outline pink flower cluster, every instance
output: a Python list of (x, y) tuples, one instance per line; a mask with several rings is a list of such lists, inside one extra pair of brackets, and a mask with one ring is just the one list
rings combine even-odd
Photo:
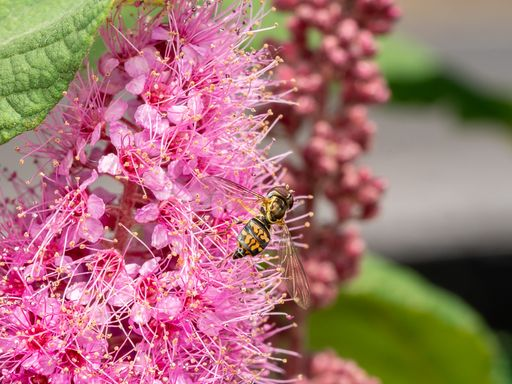
[(390, 93), (374, 59), (377, 50), (375, 36), (388, 32), (401, 13), (392, 0), (274, 0), (278, 9), (293, 12), (287, 22), (293, 37), (280, 50), (286, 63), (277, 69), (277, 75), (286, 87), (294, 84), (296, 92), (286, 97), (296, 105), (282, 105), (279, 110), (284, 116), (282, 123), (285, 136), (302, 157), (288, 166), (291, 172), (290, 184), (302, 194), (312, 194), (317, 198), (305, 208), (316, 212), (318, 202), (325, 200), (330, 203), (332, 215), (321, 225), (317, 225), (305, 235), (311, 250), (304, 253), (314, 301), (320, 306), (328, 305), (336, 298), (339, 284), (355, 274), (364, 245), (356, 229), (347, 225), (348, 221), (372, 219), (379, 212), (379, 202), (386, 184), (366, 167), (359, 165), (359, 158), (370, 149), (376, 126), (368, 119), (367, 105), (386, 102)]
[(344, 360), (338, 357), (334, 351), (327, 351), (319, 352), (312, 358), (309, 368), (310, 373), (309, 378), (301, 381), (300, 384), (381, 384), (378, 379), (368, 377), (368, 375), (352, 361)]
[(264, 11), (253, 11), (251, 2), (234, 3), (229, 9), (220, 8), (221, 1), (193, 2), (181, 1), (166, 5), (161, 11), (139, 7), (134, 27), (127, 28), (119, 9), (101, 33), (108, 49), (98, 64), (99, 74), (91, 70), (74, 81), (61, 104), (19, 149), (24, 155), (22, 163), (34, 158), (40, 172), (25, 183), (14, 175), (6, 175), (16, 192), (16, 199), (2, 198), (0, 225), (0, 383), (98, 384), (103, 383), (271, 383), (281, 360), (267, 339), (281, 330), (273, 325), (274, 306), (285, 299), (280, 287), (281, 271), (268, 256), (235, 260), (231, 259), (239, 229), (234, 221), (248, 219), (250, 214), (219, 193), (205, 188), (201, 178), (210, 175), (221, 176), (261, 192), (280, 182), (279, 156), (270, 160), (258, 146), (273, 124), (268, 121), (273, 112), (257, 113), (256, 109), (279, 98), (267, 90), (275, 85), (265, 74), (279, 63), (265, 50), (247, 50), (248, 39), (256, 32)]

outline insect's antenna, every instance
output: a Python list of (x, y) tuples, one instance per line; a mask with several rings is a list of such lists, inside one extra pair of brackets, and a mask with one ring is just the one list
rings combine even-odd
[(302, 195), (294, 197), (298, 200), (310, 200), (314, 199), (314, 196), (312, 195)]

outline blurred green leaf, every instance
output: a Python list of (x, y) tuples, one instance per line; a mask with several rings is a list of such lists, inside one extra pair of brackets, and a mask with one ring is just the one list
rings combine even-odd
[(392, 102), (400, 104), (422, 104), (443, 103), (465, 121), (485, 120), (503, 124), (512, 129), (512, 100), (503, 92), (487, 89), (477, 84), (467, 76), (462, 75), (459, 70), (442, 64), (438, 58), (417, 42), (413, 42), (402, 37), (392, 37), (379, 39), (380, 46), (379, 63), (392, 91)]
[[(496, 334), (504, 352), (506, 365), (509, 372), (512, 372), (512, 334), (510, 333), (501, 331)], [(512, 379), (511, 377), (511, 381), (512, 383)]]
[(48, 0), (42, 1), (20, 0), (14, 1), (0, 0), (0, 75), (0, 144), (9, 140), (18, 134), (36, 127), (59, 100), (73, 78), (93, 41), (97, 28), (106, 17), (113, 0)]
[(310, 318), (310, 346), (314, 349), (334, 348), (341, 356), (355, 360), (371, 374), (381, 378), (384, 384), (507, 384), (506, 366), (495, 338), (487, 329), (477, 314), (456, 297), (433, 286), (411, 271), (374, 257), (366, 257), (361, 275), (342, 292), (337, 302), (333, 307), (314, 313)]
[(402, 37), (383, 37), (379, 39), (379, 53), (377, 57), (378, 62), (383, 72), (388, 79), (419, 80), (417, 79), (428, 78), (440, 72), (440, 64), (435, 56), (429, 51), (418, 43), (414, 43)]

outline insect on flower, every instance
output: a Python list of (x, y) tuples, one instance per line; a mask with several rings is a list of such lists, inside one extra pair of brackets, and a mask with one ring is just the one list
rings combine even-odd
[(293, 244), (290, 232), (285, 220), (286, 213), (293, 207), (294, 201), (293, 192), (288, 185), (274, 187), (269, 190), (265, 196), (224, 178), (215, 176), (207, 176), (201, 180), (222, 191), (228, 196), (237, 196), (236, 200), (248, 211), (246, 204), (240, 200), (240, 196), (249, 201), (260, 203), (259, 213), (247, 221), (237, 238), (238, 246), (232, 257), (237, 259), (247, 256), (255, 256), (261, 253), (267, 247), (271, 240), (271, 228), (275, 223), (281, 228), (279, 245), (277, 254), (286, 282), (288, 292), (294, 301), (301, 307), (305, 309), (310, 305), (310, 287), (304, 268)]

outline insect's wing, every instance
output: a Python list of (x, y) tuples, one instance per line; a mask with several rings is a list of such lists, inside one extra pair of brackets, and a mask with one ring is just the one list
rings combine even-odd
[(282, 231), (278, 253), (286, 282), (288, 291), (293, 300), (301, 307), (305, 309), (309, 307), (311, 301), (310, 294), (310, 287), (304, 268), (293, 244), (289, 230), (286, 224), (281, 225)]
[(224, 192), (226, 195), (231, 196), (243, 197), (244, 199), (256, 201), (262, 201), (266, 198), (262, 195), (230, 180), (221, 177), (215, 176), (206, 176), (200, 180), (208, 187)]
[[(257, 206), (261, 205), (266, 199), (264, 196), (232, 181), (221, 177), (213, 176), (207, 176), (200, 180), (213, 196), (218, 192), (226, 198), (230, 203), (234, 203), (239, 206), (244, 210), (254, 215), (258, 213)], [(213, 206), (217, 206), (217, 202), (214, 202)]]

